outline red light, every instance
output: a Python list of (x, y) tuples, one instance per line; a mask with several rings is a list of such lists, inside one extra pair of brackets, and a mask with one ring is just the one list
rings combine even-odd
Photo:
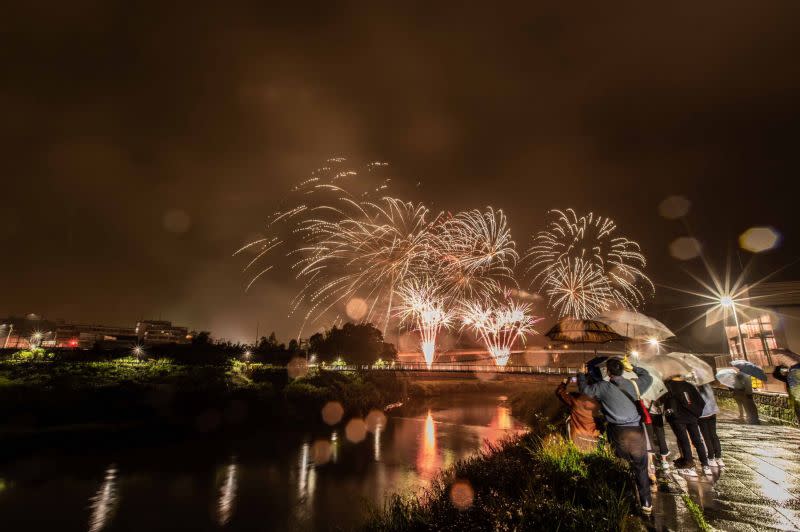
[(78, 345), (78, 341), (77, 339), (73, 339), (69, 341), (69, 346), (71, 347), (75, 347)]

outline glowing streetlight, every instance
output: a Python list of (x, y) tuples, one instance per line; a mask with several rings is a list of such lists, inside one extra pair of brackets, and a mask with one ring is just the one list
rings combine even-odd
[(746, 347), (742, 337), (740, 324), (739, 322), (735, 299), (731, 295), (725, 294), (720, 297), (719, 303), (722, 307), (731, 309), (732, 314), (733, 314), (736, 327), (738, 340), (742, 350), (742, 354), (745, 360), (748, 360)]
[(137, 359), (141, 359), (142, 358), (144, 354), (144, 350), (142, 346), (137, 345), (133, 348), (132, 353)]

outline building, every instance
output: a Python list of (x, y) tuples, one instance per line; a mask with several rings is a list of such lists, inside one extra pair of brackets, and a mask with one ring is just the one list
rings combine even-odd
[(53, 341), (43, 343), (44, 347), (89, 349), (97, 346), (104, 349), (129, 348), (137, 345), (138, 341), (135, 329), (131, 327), (123, 327), (99, 325), (67, 324), (62, 324), (56, 327)]
[(746, 297), (740, 302), (735, 302), (741, 337), (741, 341), (732, 315), (725, 320), (725, 332), (730, 354), (733, 359), (745, 358), (763, 367), (784, 363), (782, 351), (786, 350), (800, 354), (800, 281), (763, 283), (749, 287)]
[(191, 337), (187, 327), (173, 326), (171, 321), (153, 320), (145, 320), (137, 323), (135, 331), (140, 344), (145, 345), (182, 344), (187, 344), (191, 342)]

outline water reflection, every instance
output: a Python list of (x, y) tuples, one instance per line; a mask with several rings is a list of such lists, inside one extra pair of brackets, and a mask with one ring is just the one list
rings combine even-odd
[(237, 476), (237, 465), (233, 457), (231, 463), (227, 466), (224, 480), (220, 490), (218, 505), (218, 521), (220, 525), (225, 525), (230, 519), (233, 513), (238, 481)]
[(421, 436), (422, 440), (418, 450), (417, 463), (417, 471), (421, 478), (425, 480), (431, 480), (442, 466), (437, 447), (436, 428), (430, 409), (425, 420), (423, 432)]
[(381, 451), (380, 447), (381, 443), (381, 437), (382, 425), (377, 423), (374, 430), (373, 445), (373, 450), (374, 460), (378, 463), (381, 459)]
[(497, 406), (496, 411), (488, 427), (503, 430), (509, 430), (513, 428), (513, 423), (510, 408), (503, 406)]
[(117, 468), (112, 464), (106, 469), (104, 480), (100, 488), (90, 500), (90, 507), (92, 511), (89, 522), (89, 532), (97, 532), (103, 529), (107, 525), (111, 518), (118, 503), (118, 499), (116, 486), (117, 480)]

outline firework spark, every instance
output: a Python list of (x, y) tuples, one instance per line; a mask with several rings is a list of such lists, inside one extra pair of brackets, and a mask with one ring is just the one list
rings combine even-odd
[(437, 335), (442, 328), (447, 328), (451, 325), (453, 313), (445, 307), (444, 298), (440, 295), (436, 285), (428, 278), (424, 281), (413, 279), (399, 288), (397, 293), (402, 302), (398, 307), (401, 322), (411, 322), (414, 329), (420, 333), (422, 350), (428, 369), (432, 367), (435, 351)]
[[(357, 298), (367, 302), (367, 310), (360, 319), (388, 329), (390, 318), (396, 315), (396, 297), (400, 288), (415, 280), (431, 280), (441, 287), (440, 295), (446, 299), (449, 307), (464, 298), (485, 299), (508, 285), (516, 286), (513, 276), (518, 257), (505, 214), (501, 211), (490, 208), (448, 215), (433, 212), (423, 204), (384, 195), (390, 180), (385, 178), (378, 187), (361, 187), (365, 192), (354, 191), (353, 182), (360, 174), (346, 167), (343, 158), (327, 160), (326, 165), (291, 190), (291, 196), (284, 203), (289, 206), (272, 214), (267, 224), (269, 234), (242, 247), (235, 254), (252, 254), (244, 270), (253, 273), (247, 288), (262, 276), (276, 268), (275, 259), (282, 255), (292, 259), (291, 270), (302, 286), (290, 304), (290, 313), (295, 313), (302, 307), (305, 313), (301, 332), (306, 322), (318, 320)], [(371, 163), (366, 170), (372, 174), (386, 167), (387, 163)]]
[(643, 270), (646, 260), (637, 243), (624, 237), (614, 236), (617, 226), (611, 219), (594, 215), (590, 213), (579, 217), (573, 209), (550, 211), (554, 216), (547, 229), (536, 234), (526, 256), (530, 261), (527, 273), (535, 273), (531, 284), (538, 284), (548, 297), (552, 308), (562, 317), (589, 318), (611, 308), (619, 307), (632, 309), (641, 305), (645, 298), (645, 292), (654, 293), (654, 286)]
[(450, 297), (457, 301), (466, 298), (487, 299), (508, 284), (516, 286), (513, 273), (519, 259), (506, 217), (502, 210), (498, 210), (488, 207), (485, 211), (473, 210), (459, 213), (444, 222), (437, 228), (434, 251), (438, 256), (435, 262), (438, 268), (437, 275)]
[(539, 320), (531, 315), (529, 304), (518, 303), (506, 298), (505, 301), (490, 303), (479, 300), (465, 301), (460, 311), (463, 326), (471, 329), (482, 340), (498, 366), (502, 367), (506, 365), (515, 342), (519, 340), (524, 344), (527, 334), (535, 332), (532, 326)]

